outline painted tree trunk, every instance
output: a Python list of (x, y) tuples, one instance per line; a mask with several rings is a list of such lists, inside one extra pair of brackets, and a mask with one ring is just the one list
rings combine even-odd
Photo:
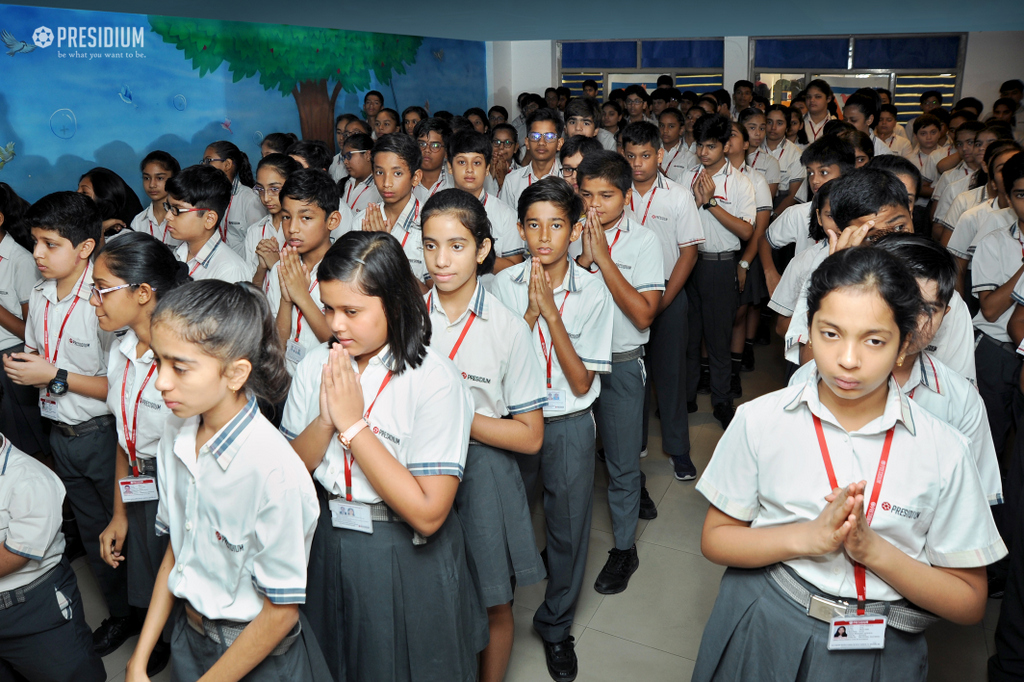
[(318, 80), (305, 80), (295, 86), (292, 91), (297, 106), (300, 119), (301, 138), (305, 140), (323, 140), (333, 155), (335, 152), (334, 110), (337, 98), (342, 88), (341, 83), (335, 83), (332, 91), (328, 93), (328, 82), (325, 78)]

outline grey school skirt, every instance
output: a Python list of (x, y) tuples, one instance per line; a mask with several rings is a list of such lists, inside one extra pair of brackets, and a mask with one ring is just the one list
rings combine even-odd
[(531, 585), (544, 579), (546, 573), (537, 548), (524, 485), (515, 457), (506, 451), (474, 442), (469, 447), (464, 477), (458, 488), (455, 504), (463, 528), (470, 569), (480, 592), (483, 605), (488, 607), (509, 603), (514, 596), (510, 578), (514, 576), (518, 585)]
[[(828, 651), (829, 624), (807, 616), (762, 569), (744, 569), (728, 568), (723, 576), (714, 609), (705, 627), (691, 682), (723, 681), (790, 682), (844, 682), (925, 682), (928, 670), (927, 645), (923, 633), (911, 634), (887, 627), (884, 650), (844, 651)], [(805, 588), (823, 596), (822, 592), (793, 574)]]
[(768, 290), (762, 264), (759, 256), (755, 256), (753, 260), (751, 261), (743, 291), (739, 293), (738, 305), (752, 304), (756, 305), (760, 303), (769, 296)]
[(316, 487), (321, 509), (308, 567), (306, 603), (302, 606), (336, 682), (362, 682), (384, 680), (399, 682), (471, 682), (477, 678), (477, 655), (488, 643), (488, 620), (469, 571), (460, 519), (453, 508), (443, 526), (422, 545), (412, 545), (413, 530), (402, 522), (374, 522), (372, 534), (333, 528), (326, 491), (318, 483)]

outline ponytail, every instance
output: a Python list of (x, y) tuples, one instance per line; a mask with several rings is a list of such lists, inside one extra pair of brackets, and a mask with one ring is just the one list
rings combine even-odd
[(103, 256), (107, 267), (113, 275), (132, 285), (133, 290), (141, 283), (149, 284), (158, 300), (180, 285), (191, 281), (187, 264), (175, 258), (170, 248), (151, 235), (138, 232), (128, 232), (115, 240), (107, 241), (97, 253), (96, 258)]
[(231, 142), (224, 140), (220, 140), (209, 144), (208, 147), (214, 149), (217, 154), (222, 158), (231, 160), (235, 166), (236, 172), (236, 177), (241, 184), (249, 188), (253, 187), (255, 183), (251, 166), (247, 155)]

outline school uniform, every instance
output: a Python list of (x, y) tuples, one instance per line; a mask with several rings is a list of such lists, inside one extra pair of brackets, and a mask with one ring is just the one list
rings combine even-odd
[[(129, 477), (143, 477), (155, 479), (157, 475), (157, 446), (168, 421), (179, 421), (165, 404), (160, 391), (156, 389), (156, 365), (152, 348), (137, 358), (138, 336), (129, 328), (119, 342), (111, 347), (107, 367), (108, 387), (107, 406), (116, 419), (118, 445), (129, 457)], [(124, 546), (128, 585), (128, 601), (131, 606), (145, 609), (149, 606), (156, 577), (167, 547), (167, 538), (157, 536), (154, 532), (158, 503), (156, 499), (144, 501), (130, 501), (123, 498), (128, 521), (128, 539)], [(137, 461), (133, 469), (132, 453)]]
[(956, 148), (951, 144), (940, 144), (936, 149), (932, 151), (930, 155), (937, 164), (949, 156), (956, 153)]
[[(754, 257), (750, 260), (744, 288), (739, 295), (739, 305), (759, 305), (763, 299), (770, 297), (759, 254), (755, 253)], [(755, 191), (755, 199), (756, 213), (767, 212), (770, 218), (773, 209), (773, 199), (766, 176), (746, 164), (738, 169), (741, 173), (751, 181)], [(743, 250), (747, 247), (749, 240), (743, 240)]]
[[(534, 349), (547, 369), (548, 401), (544, 408), (545, 426), (544, 443), (538, 455), (517, 456), (527, 493), (532, 501), (539, 477), (543, 481), (548, 567), (548, 579), (544, 601), (536, 611), (533, 621), (535, 630), (546, 642), (561, 642), (569, 636), (576, 603), (582, 587), (591, 526), (595, 459), (595, 425), (591, 409), (601, 390), (601, 381), (595, 378), (588, 392), (578, 397), (572, 392), (564, 375), (545, 319), (537, 319)], [(588, 370), (606, 374), (612, 370), (613, 301), (604, 283), (570, 260), (568, 270), (562, 282), (555, 284), (553, 296), (578, 356)], [(493, 294), (515, 314), (524, 314), (529, 305), (529, 285), (532, 261), (528, 260), (501, 272), (493, 284)]]
[(447, 170), (447, 162), (443, 162), (438, 179), (429, 187), (422, 183), (413, 187), (412, 192), (415, 197), (423, 204), (438, 192), (447, 189), (455, 187), (454, 182)]
[[(27, 452), (49, 452), (48, 437), (41, 421), (38, 390), (33, 387), (14, 384), (0, 365), (0, 383), (5, 398), (0, 402), (0, 430), (17, 448)], [(41, 276), (32, 255), (14, 240), (8, 233), (0, 241), (0, 306), (19, 319), (24, 319), (22, 306), (28, 303), (34, 286), (40, 281)], [(7, 355), (24, 350), (24, 340), (0, 326), (0, 355)]]
[(242, 184), (237, 176), (233, 182), (231, 199), (220, 224), (220, 238), (240, 257), (244, 258), (244, 250), (246, 232), (248, 227), (267, 215), (266, 209), (253, 189)]
[[(812, 274), (829, 255), (829, 246), (827, 241), (823, 240), (812, 247), (797, 254), (790, 262), (782, 274), (779, 282), (767, 306), (784, 317), (791, 317), (790, 328), (796, 323), (806, 329), (806, 305), (803, 309), (804, 317), (800, 318), (797, 313), (800, 308), (800, 300), (805, 297), (805, 293)], [(799, 365), (799, 358), (798, 348), (795, 356), (790, 356), (790, 343), (786, 343), (786, 359)], [(799, 343), (806, 343), (806, 334), (804, 338), (798, 339)]]
[(892, 153), (905, 157), (912, 152), (912, 146), (908, 139), (904, 136), (901, 136), (895, 133), (887, 139), (881, 140), (888, 146)]
[[(718, 446), (697, 488), (721, 512), (759, 528), (815, 520), (827, 504), (824, 495), (837, 484), (867, 479), (870, 497), (885, 440), (892, 441), (871, 529), (916, 560), (937, 567), (974, 568), (993, 563), (1007, 554), (996, 528), (965, 437), (903, 395), (891, 377), (884, 413), (854, 433), (847, 432), (819, 399), (819, 376), (815, 370), (808, 382), (777, 391), (742, 405)], [(754, 678), (766, 668), (784, 679), (923, 680), (927, 666), (927, 647), (923, 634), (898, 627), (891, 612), (883, 650), (827, 651), (826, 642), (832, 633), (829, 624), (816, 619), (781, 587), (789, 583), (833, 602), (856, 600), (854, 565), (841, 548), (822, 556), (798, 557), (764, 569), (727, 569), (714, 608), (703, 635), (693, 680)], [(866, 574), (867, 611), (876, 613), (898, 606), (911, 608), (894, 588), (868, 570)], [(828, 475), (816, 430), (819, 424), (835, 476)], [(925, 625), (930, 619), (919, 611), (917, 616)]]
[[(484, 208), (491, 226), (492, 248), (498, 257), (506, 258), (516, 256), (523, 256), (526, 252), (526, 245), (518, 230), (518, 215), (496, 196), (484, 189), (478, 197)], [(480, 276), (480, 281), (489, 291), (496, 275), (491, 272)]]
[(780, 165), (775, 157), (766, 151), (759, 148), (746, 156), (746, 164), (760, 173), (768, 185), (773, 184), (780, 184), (782, 175)]
[(518, 135), (517, 139), (521, 141), (525, 140), (527, 132), (526, 123), (526, 117), (521, 113), (509, 123), (516, 129)]
[[(430, 278), (425, 265), (422, 242), (422, 233), (420, 220), (421, 202), (414, 195), (410, 195), (405, 206), (392, 227), (390, 234), (399, 241), (408, 260), (414, 276), (420, 282), (426, 282)], [(365, 211), (355, 214), (355, 224), (361, 229)], [(381, 216), (386, 219), (383, 205), (380, 205)]]
[[(276, 605), (303, 604), (306, 600), (306, 568), (319, 512), (314, 487), (304, 466), (280, 433), (260, 414), (255, 398), (250, 398), (246, 406), (197, 451), (196, 437), (202, 416), (167, 424), (157, 449), (160, 497), (155, 525), (157, 535), (169, 535), (175, 561), (166, 586), (185, 607), (178, 610), (171, 639), (171, 665), (177, 679), (197, 679), (215, 664), (246, 625), (261, 613), (264, 599)], [(304, 682), (327, 679), (323, 660), (301, 612), (298, 625), (245, 678), (253, 681), (278, 680), (282, 676)]]
[[(464, 474), (456, 495), (455, 506), (463, 526), (469, 566), (485, 607), (509, 603), (513, 597), (513, 587), (538, 583), (546, 574), (536, 544), (525, 488), (514, 454), (505, 450), (470, 440)], [(531, 331), (522, 317), (513, 314), (479, 282), (467, 309), (454, 321), (450, 321), (434, 288), (425, 296), (432, 326), (431, 347), (440, 354), (450, 358), (461, 372), (464, 385), (472, 395), (476, 413), (491, 418), (504, 418), (539, 410), (546, 404), (545, 371), (532, 346)]]
[(369, 203), (381, 204), (382, 200), (374, 182), (372, 173), (364, 181), (356, 181), (355, 178), (350, 177), (346, 184), (341, 197), (342, 202), (354, 213), (364, 212)]
[(663, 174), (676, 183), (681, 182), (686, 173), (700, 163), (696, 156), (688, 149), (683, 139), (680, 139), (678, 143), (671, 149), (666, 149), (663, 156), (663, 161), (659, 170)]
[(539, 177), (535, 175), (532, 163), (506, 175), (503, 186), (498, 196), (503, 201), (514, 211), (518, 211), (519, 198), (524, 190), (535, 182), (546, 177), (561, 177), (561, 165), (556, 157), (550, 171), (547, 175)]
[(907, 133), (906, 128), (903, 124), (896, 123), (894, 129), (894, 135), (909, 140), (909, 137)]
[[(494, 197), (499, 197), (501, 189), (498, 184), (497, 180), (489, 172), (484, 179), (483, 188), (488, 194)], [(508, 173), (518, 170), (521, 167), (513, 158), (510, 162)]]
[(979, 241), (990, 232), (1002, 229), (1008, 230), (1017, 220), (1017, 216), (1010, 207), (1004, 208), (998, 208), (998, 197), (979, 204), (965, 211), (959, 219), (947, 245), (947, 249), (956, 256), (968, 261), (968, 268), (972, 267), (971, 261)]
[(779, 163), (780, 173), (779, 185), (776, 196), (784, 198), (788, 193), (792, 183), (802, 181), (805, 175), (805, 170), (800, 160), (802, 150), (799, 145), (784, 138), (773, 150), (769, 149), (766, 142), (762, 144), (759, 150), (771, 155)]
[(174, 254), (178, 260), (186, 263), (190, 275), (194, 281), (210, 279), (217, 279), (231, 283), (251, 280), (251, 275), (245, 261), (234, 251), (229, 248), (215, 235), (210, 236), (193, 258), (189, 258), (189, 244), (184, 242), (175, 249)]
[(941, 174), (940, 178), (933, 185), (933, 192), (931, 200), (936, 203), (936, 209), (934, 215), (936, 219), (943, 217), (948, 209), (953, 200), (959, 192), (967, 188), (958, 189), (955, 194), (946, 198), (949, 187), (959, 181), (970, 177), (973, 173), (965, 163), (962, 162), (955, 167)]
[[(688, 401), (695, 401), (697, 385), (699, 379), (702, 335), (708, 353), (711, 377), (712, 405), (730, 404), (731, 359), (730, 348), (732, 328), (738, 302), (736, 267), (741, 242), (739, 238), (719, 223), (709, 210), (699, 207), (698, 213), (706, 240), (698, 246), (698, 260), (686, 285), (689, 302), (689, 334), (687, 354)], [(714, 196), (720, 206), (735, 217), (753, 225), (756, 213), (754, 189), (750, 181), (727, 161), (713, 176), (715, 184)], [(695, 170), (686, 176), (686, 186), (692, 188), (699, 171)]]
[[(286, 356), (285, 367), (289, 374), (294, 376), (298, 362), (311, 350), (322, 344), (298, 307), (293, 302), (290, 306), (291, 325), (286, 346)], [(266, 296), (275, 319), (281, 304), (280, 261), (267, 274)], [(307, 289), (317, 308), (322, 310), (318, 277), (319, 262), (310, 269), (310, 281)]]
[[(309, 598), (302, 608), (323, 649), (334, 680), (456, 680), (467, 682), (476, 678), (476, 655), (487, 644), (488, 620), (470, 575), (459, 514), (453, 510), (439, 530), (425, 539), (395, 515), (368, 481), (358, 462), (349, 459), (350, 480), (346, 474), (346, 455), (338, 439), (333, 437), (320, 464), (314, 472), (321, 512), (308, 569)], [(473, 408), (472, 398), (454, 364), (429, 347), (419, 366), (396, 375), (393, 357), (386, 347), (359, 374), (371, 430), (388, 452), (414, 476), (448, 475), (463, 479)], [(280, 431), (292, 440), (320, 415), (319, 397), (322, 369), (329, 355), (326, 343), (307, 354), (296, 370)], [(346, 499), (347, 479), (351, 481), (351, 501), (373, 506), (372, 535), (332, 525), (331, 507)]]
[[(684, 459), (689, 459), (690, 444), (686, 406), (687, 384), (686, 352), (689, 329), (688, 312), (690, 306), (685, 286), (651, 324), (647, 361), (653, 371), (653, 387), (649, 382), (644, 404), (650, 403), (650, 392), (656, 393), (661, 415), (662, 448), (666, 454)], [(662, 270), (666, 285), (680, 256), (680, 249), (701, 244), (704, 240), (703, 228), (692, 195), (683, 187), (660, 175), (646, 195), (641, 195), (634, 185), (631, 189), (625, 209), (630, 220), (650, 230), (658, 238), (663, 266)], [(645, 409), (642, 435), (645, 444), (649, 410)]]
[(790, 244), (795, 244), (795, 255), (798, 255), (816, 244), (809, 234), (810, 223), (813, 207), (811, 202), (806, 202), (787, 207), (769, 226), (766, 232), (766, 238), (773, 249), (781, 249)]
[(61, 528), (65, 489), (59, 478), (39, 461), (17, 449), (6, 437), (0, 434), (0, 542), (8, 551), (28, 560), (22, 567), (0, 578), (0, 679), (52, 680), (62, 682), (102, 682), (106, 677), (102, 661), (94, 652), (91, 633), (86, 621), (75, 574), (64, 555), (65, 541)]
[(260, 263), (256, 254), (256, 248), (260, 242), (266, 239), (276, 239), (279, 249), (285, 245), (286, 239), (283, 230), (283, 220), (281, 230), (274, 225), (273, 217), (269, 214), (258, 222), (250, 226), (246, 234), (243, 259), (248, 267), (250, 280), (254, 275)]
[(829, 121), (836, 120), (836, 117), (828, 112), (826, 116), (820, 123), (814, 123), (809, 112), (804, 117), (804, 128), (809, 144), (814, 142), (821, 138), (824, 133), (824, 129)]
[(161, 221), (157, 221), (155, 217), (154, 208), (152, 203), (133, 219), (130, 226), (133, 231), (147, 233), (173, 249), (181, 242), (173, 237), (169, 232), (166, 217)]
[(339, 182), (348, 177), (348, 171), (344, 165), (343, 152), (340, 152), (334, 156), (328, 171), (334, 181)]
[(870, 131), (869, 136), (872, 142), (874, 149), (874, 156), (889, 155), (895, 153), (886, 142), (883, 141), (874, 134), (874, 131)]
[(937, 221), (948, 229), (953, 230), (961, 217), (965, 211), (984, 202), (989, 198), (987, 190), (987, 184), (974, 188), (963, 191), (955, 197), (944, 215), (940, 218), (936, 216)]
[[(904, 156), (918, 167), (923, 180), (926, 180), (933, 185), (933, 199), (935, 196), (934, 191), (939, 189), (936, 184), (939, 179), (939, 175), (936, 164), (935, 159), (930, 155), (915, 151), (911, 151), (904, 155)], [(922, 207), (927, 208), (928, 204), (931, 199), (927, 197), (919, 197), (915, 203), (915, 214), (917, 211), (917, 207)]]
[(602, 145), (605, 150), (612, 151), (617, 151), (617, 143), (614, 135), (603, 128), (598, 127), (595, 137)]

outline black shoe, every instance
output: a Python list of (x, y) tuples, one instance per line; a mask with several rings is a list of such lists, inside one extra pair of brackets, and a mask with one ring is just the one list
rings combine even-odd
[(729, 396), (732, 398), (738, 398), (742, 397), (742, 384), (740, 375), (738, 374), (732, 374), (731, 378)]
[(990, 576), (988, 580), (988, 597), (991, 599), (1000, 599), (1004, 598), (1006, 581), (1005, 577), (996, 577)]
[(688, 455), (684, 456), (671, 456), (673, 464), (675, 478), (680, 481), (688, 481), (696, 479), (697, 471)]
[(699, 380), (697, 386), (696, 393), (703, 395), (707, 395), (711, 393), (710, 380), (710, 370), (702, 368), (700, 372)]
[(606, 457), (604, 449), (603, 448), (598, 450), (597, 451), (597, 458), (602, 462), (606, 462)]
[(549, 673), (552, 679), (558, 682), (571, 682), (576, 679), (578, 672), (578, 663), (574, 648), (574, 638), (570, 636), (561, 642), (549, 642), (544, 639), (544, 646), (546, 661)]
[(153, 678), (166, 668), (170, 658), (170, 645), (161, 639), (157, 641), (149, 658), (146, 670), (147, 677)]
[(723, 429), (727, 429), (733, 418), (735, 413), (735, 408), (730, 404), (725, 403), (714, 406), (713, 417), (720, 422)]
[(92, 635), (94, 649), (97, 655), (103, 657), (115, 651), (127, 640), (141, 631), (141, 622), (131, 616), (117, 618), (112, 617), (105, 619)]
[(699, 410), (697, 401), (687, 401), (687, 410), (688, 414), (696, 413)]
[(548, 561), (547, 548), (545, 547), (540, 553), (540, 557), (545, 569), (546, 573), (551, 573), (548, 565)]
[(755, 369), (755, 360), (753, 348), (753, 344), (748, 343), (744, 346), (742, 363), (740, 368), (741, 372), (753, 372)]
[(639, 562), (635, 545), (628, 550), (619, 550), (613, 547), (609, 552), (609, 556), (596, 581), (594, 587), (597, 592), (605, 595), (621, 593), (627, 588), (630, 577), (638, 569)]
[(772, 320), (772, 316), (762, 314), (760, 318), (756, 334), (755, 333), (754, 343), (758, 345), (770, 346), (771, 340), (770, 320)]
[(656, 518), (658, 514), (656, 506), (652, 498), (650, 497), (646, 487), (642, 487), (640, 495), (639, 512), (639, 518), (645, 520), (652, 520)]

